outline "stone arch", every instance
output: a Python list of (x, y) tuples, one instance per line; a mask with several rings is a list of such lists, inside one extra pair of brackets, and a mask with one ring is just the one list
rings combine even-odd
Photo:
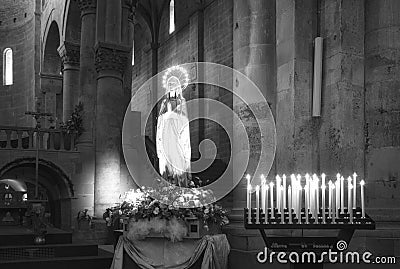
[(60, 45), (60, 33), (58, 25), (55, 21), (51, 22), (51, 23), (48, 31), (46, 37), (44, 44), (44, 50), (43, 59), (42, 72), (48, 74), (59, 75), (61, 71), (61, 59), (59, 55), (57, 50)]
[(81, 33), (81, 19), (80, 17), (81, 13), (77, 1), (69, 0), (70, 1), (66, 1), (65, 5), (63, 23), (63, 32), (62, 36), (64, 41), (68, 41), (73, 42), (78, 44), (80, 43)]
[[(52, 222), (55, 227), (67, 229), (71, 228), (71, 200), (74, 196), (74, 191), (72, 182), (63, 170), (55, 164), (47, 160), (39, 159), (39, 174), (38, 181), (41, 188), (45, 189), (49, 200), (49, 210), (50, 208)], [(35, 157), (28, 157), (16, 159), (0, 168), (0, 179), (5, 178), (9, 178), (22, 180), (27, 183), (35, 184)], [(27, 198), (32, 199), (32, 196)]]
[[(41, 69), (41, 103), (40, 105), (41, 109), (53, 114), (58, 119), (62, 119), (63, 109), (62, 93), (63, 89), (62, 72), (62, 62), (58, 50), (61, 41), (59, 28), (56, 21), (52, 21), (46, 33), (44, 45), (42, 66)], [(45, 127), (50, 127), (46, 122)]]

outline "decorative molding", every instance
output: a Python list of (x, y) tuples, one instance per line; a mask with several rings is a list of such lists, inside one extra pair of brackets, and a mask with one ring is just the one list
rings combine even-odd
[(77, 44), (72, 42), (66, 41), (64, 41), (57, 50), (61, 58), (64, 65), (67, 64), (79, 65), (80, 57), (80, 46)]
[(138, 3), (138, 1), (136, 0), (124, 0), (124, 7), (129, 9), (130, 11), (129, 15), (128, 16), (128, 20), (134, 24), (136, 24), (136, 18), (135, 20), (136, 14), (136, 7)]
[(97, 0), (75, 0), (78, 4), (78, 5), (81, 10), (81, 12), (86, 12), (90, 10), (94, 10), (94, 12), (96, 8)]
[(131, 50), (127, 47), (114, 44), (100, 42), (96, 44), (95, 51), (96, 49), (95, 63), (96, 71), (99, 72), (105, 70), (113, 70), (118, 71), (122, 75), (124, 72), (127, 65), (128, 57)]
[[(71, 198), (74, 197), (74, 186), (72, 182), (66, 173), (57, 165), (51, 161), (39, 158), (38, 162), (40, 166), (46, 167), (46, 168), (51, 170), (52, 171), (56, 173), (63, 182), (67, 188), (68, 195), (71, 196), (67, 198)], [(32, 165), (34, 165), (36, 161), (35, 157), (25, 157), (21, 158), (18, 158), (13, 161), (6, 164), (2, 167), (0, 169), (0, 177), (1, 177), (7, 172), (13, 169), (13, 168), (22, 167), (26, 166), (27, 164)]]

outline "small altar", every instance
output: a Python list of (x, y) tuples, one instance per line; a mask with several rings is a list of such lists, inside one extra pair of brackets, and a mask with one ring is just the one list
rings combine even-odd
[(10, 205), (1, 205), (0, 208), (0, 226), (7, 225), (22, 225), (25, 214), (27, 210), (27, 206), (24, 204), (14, 204)]
[(209, 269), (218, 268), (227, 268), (228, 257), (230, 248), (226, 235), (222, 234), (216, 235), (207, 235), (202, 238), (197, 240), (187, 239), (177, 242), (172, 242), (165, 238), (147, 238), (144, 240), (130, 240), (125, 236), (120, 236), (115, 249), (113, 261), (111, 269), (154, 268), (174, 268), (178, 269), (195, 268), (205, 268)]

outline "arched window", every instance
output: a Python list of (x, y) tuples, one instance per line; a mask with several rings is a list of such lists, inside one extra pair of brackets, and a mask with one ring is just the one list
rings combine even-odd
[(174, 32), (175, 30), (175, 7), (174, 0), (170, 0), (169, 15), (169, 32), (170, 34)]
[(12, 49), (10, 48), (6, 48), (3, 53), (3, 85), (12, 85), (13, 83), (13, 60)]

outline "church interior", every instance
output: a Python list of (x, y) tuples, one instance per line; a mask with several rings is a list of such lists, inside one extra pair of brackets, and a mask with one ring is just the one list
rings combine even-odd
[[(0, 1), (0, 268), (144, 268), (396, 268), (400, 262), (400, 152), (400, 0), (10, 0)], [(150, 239), (128, 242), (129, 235), (135, 231), (133, 218), (167, 220), (166, 230), (176, 218), (158, 212), (179, 212), (175, 203), (161, 205), (163, 192), (174, 192), (177, 186), (180, 190), (213, 190), (212, 205), (202, 202), (190, 204), (192, 218), (182, 218), (189, 227), (199, 207), (204, 218), (210, 210), (221, 213), (217, 233), (211, 235), (208, 225), (199, 224), (176, 243), (146, 234)], [(333, 262), (326, 259), (319, 263), (291, 261), (282, 262), (263, 251), (291, 251), (301, 255), (307, 249), (320, 255), (321, 249), (339, 250), (339, 240), (346, 244), (346, 253), (372, 253), (373, 262)], [(128, 211), (124, 197), (149, 193), (151, 204), (142, 199), (143, 209), (132, 201)], [(166, 179), (174, 188), (151, 191), (156, 177)], [(143, 253), (161, 253), (152, 266)], [(190, 234), (205, 227), (207, 235), (190, 238)], [(126, 209), (130, 218), (124, 218)]]

